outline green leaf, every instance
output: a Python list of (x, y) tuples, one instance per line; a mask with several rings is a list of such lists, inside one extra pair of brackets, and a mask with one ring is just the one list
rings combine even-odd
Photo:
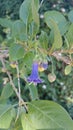
[(30, 38), (34, 38), (38, 32), (38, 28), (35, 22), (33, 21), (32, 21), (29, 26), (29, 32)]
[(15, 61), (19, 59), (23, 58), (24, 54), (24, 49), (21, 45), (17, 44), (12, 44), (9, 50), (9, 57), (11, 61)]
[(26, 68), (31, 68), (32, 66), (33, 61), (34, 57), (34, 52), (27, 52), (24, 56), (23, 60), (25, 65), (28, 67)]
[(7, 83), (3, 88), (1, 95), (2, 98), (5, 99), (9, 98), (13, 93), (13, 90), (11, 85), (9, 84), (11, 83)]
[(12, 107), (11, 105), (7, 105), (3, 104), (5, 105), (1, 104), (0, 105), (0, 128), (4, 129), (8, 129), (10, 126), (11, 120), (12, 122), (13, 117), (11, 112), (13, 108)]
[(67, 65), (65, 68), (65, 75), (68, 75), (71, 71), (72, 68), (71, 65)]
[(30, 93), (31, 99), (34, 100), (38, 99), (38, 94), (37, 87), (34, 85), (32, 84), (28, 86)]
[(45, 129), (50, 130), (73, 130), (73, 122), (68, 114), (65, 110), (65, 109), (61, 107), (61, 106), (54, 102), (45, 100), (46, 101), (34, 101), (30, 103), (28, 103), (28, 113), (26, 114), (22, 113), (21, 118), (21, 119), (23, 130), (36, 130), (40, 129), (44, 130), (42, 129), (47, 130)]
[(32, 7), (32, 16), (35, 23), (39, 26), (39, 17), (38, 10), (39, 4), (39, 0), (32, 0), (32, 5), (31, 3)]
[(68, 29), (69, 24), (65, 18), (62, 14), (63, 13), (61, 13), (57, 11), (52, 10), (54, 11), (47, 11), (44, 16), (45, 17), (45, 21), (49, 27), (49, 28), (53, 28), (52, 27), (50, 19), (54, 19), (52, 20), (55, 21), (58, 26), (58, 27), (60, 31), (61, 35), (64, 35)]
[(50, 32), (49, 37), (49, 41), (50, 45), (48, 46), (51, 46), (54, 41), (54, 33), (53, 28)]
[(9, 20), (11, 19), (5, 18), (0, 18), (0, 25), (4, 26), (2, 27), (12, 28), (13, 21)]
[[(16, 112), (15, 108), (12, 108), (11, 111), (11, 117), (14, 119), (16, 116)], [(16, 105), (17, 105), (17, 104), (16, 103)]]
[(7, 103), (7, 99), (4, 98), (0, 96), (0, 104), (6, 104)]
[(20, 8), (20, 13), (19, 11), (20, 17), (24, 23), (26, 25), (31, 22), (32, 18), (31, 5), (31, 0), (25, 0), (22, 4)]
[(72, 23), (69, 28), (68, 32), (66, 33), (66, 37), (68, 41), (69, 47), (72, 47), (73, 45), (73, 23)]
[(47, 33), (43, 31), (41, 31), (41, 34), (39, 38), (40, 44), (42, 48), (47, 49), (48, 47), (48, 43), (49, 39)]
[(22, 127), (21, 121), (19, 117), (18, 119), (15, 123), (15, 124), (13, 129), (10, 130), (23, 130)]
[(55, 50), (61, 48), (62, 46), (62, 38), (60, 34), (60, 32), (56, 23), (56, 22), (51, 19), (50, 22), (51, 20), (51, 24), (53, 28), (54, 37), (54, 41), (51, 49), (50, 52), (51, 53)]
[(65, 130), (61, 128), (60, 129), (58, 128), (59, 129), (55, 128), (57, 129), (36, 129), (39, 130)]
[(70, 20), (73, 24), (73, 10), (71, 10), (68, 14), (69, 21)]
[(20, 20), (16, 20), (13, 24), (12, 29), (12, 37), (13, 37), (19, 40), (23, 41), (27, 41), (27, 37), (26, 28), (25, 24)]

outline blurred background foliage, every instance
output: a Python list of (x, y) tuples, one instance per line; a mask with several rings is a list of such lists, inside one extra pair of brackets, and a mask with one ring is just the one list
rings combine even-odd
[[(53, 60), (54, 68), (54, 72), (56, 76), (56, 80), (53, 82), (52, 83), (48, 81), (48, 79), (47, 75), (50, 73), (51, 73), (52, 68), (51, 67), (51, 62), (49, 58), (48, 63), (48, 70), (44, 71), (46, 72), (41, 75), (41, 76), (45, 81), (45, 83), (41, 84), (38, 85), (37, 88), (39, 94), (39, 98), (42, 99), (52, 100), (57, 102), (63, 106), (69, 113), (72, 118), (73, 118), (73, 68), (69, 75), (65, 75), (64, 71), (66, 64), (60, 61), (58, 61), (54, 58), (51, 60)], [(73, 9), (73, 0), (44, 0), (41, 7), (39, 11), (40, 15), (40, 27), (45, 29), (44, 25), (41, 20), (41, 14), (45, 14), (43, 13), (49, 10), (57, 10), (61, 12), (66, 16), (68, 12), (72, 9)], [(10, 19), (15, 20), (19, 18), (19, 10), (21, 3), (22, 5), (23, 0), (0, 0), (0, 17), (5, 18), (12, 18)], [(31, 94), (29, 92), (28, 88), (25, 83), (23, 79), (21, 79), (21, 90), (23, 98), (23, 99), (27, 100), (25, 101), (31, 100)], [(0, 93), (1, 93), (3, 85), (5, 84), (6, 79), (7, 75), (5, 73), (1, 73), (1, 70), (0, 72)], [(4, 44), (3, 43), (4, 39), (6, 39), (6, 32), (5, 34), (4, 29), (1, 25), (0, 27), (0, 43)], [(13, 96), (9, 100), (15, 102), (17, 99), (14, 93)], [(13, 77), (15, 74), (15, 70), (14, 70), (10, 68), (13, 73), (14, 73)], [(17, 83), (17, 79), (14, 80), (15, 84)], [(2, 69), (1, 66), (1, 62), (0, 65), (0, 70)], [(40, 1), (41, 3), (41, 0)]]

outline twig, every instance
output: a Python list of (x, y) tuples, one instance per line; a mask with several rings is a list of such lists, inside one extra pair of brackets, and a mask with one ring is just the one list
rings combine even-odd
[[(19, 71), (18, 62), (16, 62), (16, 68), (17, 72), (18, 84), (18, 89), (19, 95), (21, 98), (21, 91), (20, 84), (20, 80)], [(20, 99), (19, 101), (19, 106), (20, 104)]]
[(62, 53), (58, 52), (60, 51), (56, 51), (52, 53), (52, 57), (53, 55), (58, 61), (62, 61), (67, 64), (71, 64), (72, 61), (71, 60), (68, 56), (62, 56)]
[(70, 50), (61, 50), (52, 52), (51, 55), (49, 53), (49, 49), (48, 51), (44, 49), (40, 48), (37, 49), (41, 52), (39, 53), (43, 53), (46, 54), (46, 55), (55, 57), (58, 61), (62, 61), (67, 64), (71, 64), (72, 62), (72, 58), (71, 60), (69, 56), (64, 56), (61, 54), (67, 54), (65, 53), (69, 54), (71, 52), (72, 54), (73, 50), (68, 51)]
[(4, 50), (0, 49), (0, 58), (5, 58), (3, 57), (7, 58), (9, 55), (8, 51), (9, 52), (8, 50)]
[[(52, 56), (54, 56), (57, 60), (62, 61), (67, 64), (71, 64), (72, 60), (67, 56), (63, 56), (62, 54), (73, 54), (73, 47), (72, 49), (64, 50), (60, 50), (52, 52), (52, 54), (50, 55), (49, 52), (50, 49), (46, 50), (42, 48), (39, 48), (38, 46), (38, 51), (40, 51), (40, 53), (44, 53), (49, 56)], [(9, 57), (9, 53), (7, 49), (3, 50), (0, 48), (0, 60), (1, 58), (5, 58)], [(31, 49), (30, 47), (29, 51)]]
[(18, 98), (22, 106), (23, 104), (26, 110), (27, 112), (28, 110), (28, 109), (25, 102), (24, 101), (19, 94), (19, 93), (16, 88), (14, 84), (11, 76), (10, 73), (6, 68), (3, 58), (0, 58), (2, 64), (4, 68), (5, 69), (10, 81), (10, 83)]

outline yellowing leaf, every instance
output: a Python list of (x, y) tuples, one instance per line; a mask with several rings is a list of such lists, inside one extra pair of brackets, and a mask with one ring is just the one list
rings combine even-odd
[(16, 62), (11, 62), (10, 65), (12, 68), (16, 68), (17, 64), (16, 66)]
[(68, 75), (71, 71), (72, 67), (69, 65), (68, 64), (65, 68), (65, 75)]
[(51, 73), (49, 74), (48, 75), (48, 79), (51, 83), (55, 81), (56, 79), (56, 75)]

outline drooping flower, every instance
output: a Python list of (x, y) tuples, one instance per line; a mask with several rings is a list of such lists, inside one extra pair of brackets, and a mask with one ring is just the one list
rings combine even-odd
[(38, 70), (41, 72), (47, 69), (48, 68), (48, 64), (46, 63), (40, 63), (38, 67)]
[(35, 83), (33, 84), (42, 83), (42, 81), (39, 76), (38, 71), (38, 63), (36, 62), (34, 62), (32, 66), (32, 70), (31, 74), (27, 79), (28, 82), (32, 82)]

